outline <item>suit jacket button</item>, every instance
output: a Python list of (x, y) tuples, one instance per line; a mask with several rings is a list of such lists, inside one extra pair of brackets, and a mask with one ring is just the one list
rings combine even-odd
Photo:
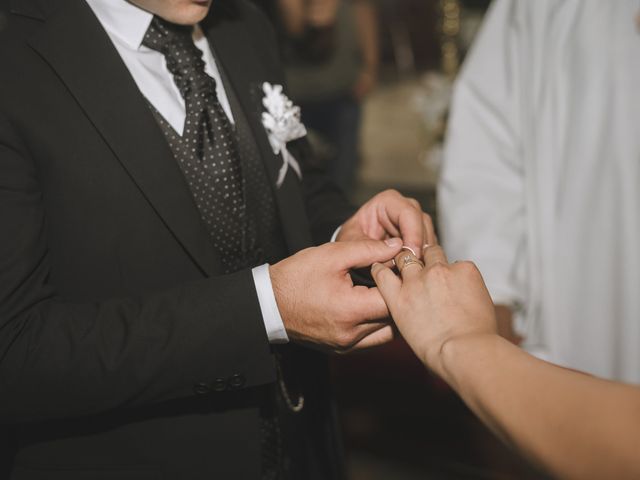
[(206, 383), (202, 382), (197, 384), (194, 387), (194, 391), (196, 395), (205, 395), (211, 392), (211, 386)]
[(229, 379), (229, 385), (231, 389), (238, 389), (244, 386), (246, 382), (246, 380), (244, 376), (240, 374), (233, 374)]
[(217, 392), (221, 392), (226, 390), (227, 388), (227, 383), (225, 379), (221, 378), (218, 378), (214, 380), (213, 385), (213, 390)]

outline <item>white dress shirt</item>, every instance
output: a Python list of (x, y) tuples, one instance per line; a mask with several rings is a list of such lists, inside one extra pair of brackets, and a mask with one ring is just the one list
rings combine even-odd
[(498, 0), (494, 2), (457, 83), (439, 192), (441, 234), (450, 259), (471, 259), (478, 264), (496, 303), (518, 303), (524, 306), (517, 324), (526, 337), (527, 347), (557, 363), (599, 375), (635, 383), (640, 383), (640, 127), (640, 35), (634, 20), (638, 11), (638, 0), (538, 0), (534, 1)]
[[(141, 44), (153, 18), (152, 14), (124, 0), (86, 0), (104, 28), (141, 92), (146, 98), (179, 134), (182, 134), (186, 116), (184, 100), (167, 68), (164, 55)], [(267, 264), (252, 269), (258, 298), (268, 338), (271, 343), (285, 343), (289, 340), (276, 302)], [(230, 121), (234, 121), (229, 103), (216, 62), (207, 39), (199, 26), (195, 25), (193, 35), (194, 43), (203, 53), (206, 73), (216, 80), (218, 98)]]

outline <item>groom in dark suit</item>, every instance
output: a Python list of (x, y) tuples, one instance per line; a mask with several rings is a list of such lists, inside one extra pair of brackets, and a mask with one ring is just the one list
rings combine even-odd
[[(270, 26), (251, 4), (239, 0), (179, 0), (0, 0), (0, 13), (5, 20), (0, 30), (0, 422), (9, 430), (14, 458), (9, 476), (16, 479), (329, 479), (343, 476), (324, 356), (317, 351), (345, 351), (381, 344), (393, 337), (385, 306), (377, 290), (353, 286), (347, 271), (392, 259), (404, 243), (419, 250), (433, 227), (415, 202), (391, 191), (380, 194), (354, 213), (338, 191), (310, 163), (310, 152), (295, 110), (279, 90), (284, 83)], [(270, 112), (271, 125), (262, 117)]]

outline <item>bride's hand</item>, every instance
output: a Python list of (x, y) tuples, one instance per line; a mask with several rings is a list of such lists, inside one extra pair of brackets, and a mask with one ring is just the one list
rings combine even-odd
[(427, 366), (446, 379), (446, 373), (443, 368), (441, 358), (444, 345), (452, 339), (469, 335), (496, 334), (497, 330), (494, 307), (479, 271), (474, 264), (467, 262), (449, 264), (443, 251), (439, 245), (425, 247), (423, 254), (425, 265), (420, 264), (412, 253), (404, 251), (396, 257), (396, 263), (401, 273), (401, 279), (384, 265), (376, 264), (372, 267), (372, 274), (396, 324), (404, 338), (418, 356)]

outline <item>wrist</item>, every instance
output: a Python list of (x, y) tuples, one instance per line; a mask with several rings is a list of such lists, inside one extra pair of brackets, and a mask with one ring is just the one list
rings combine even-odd
[(451, 387), (458, 391), (468, 375), (473, 375), (478, 368), (481, 368), (483, 361), (492, 356), (497, 346), (502, 340), (496, 333), (469, 333), (452, 337), (444, 341), (439, 350), (438, 373)]
[(288, 340), (293, 342), (298, 341), (303, 337), (300, 330), (299, 318), (302, 318), (301, 312), (305, 312), (305, 309), (300, 310), (300, 300), (302, 297), (299, 290), (299, 285), (296, 281), (291, 279), (291, 257), (269, 266), (269, 273), (276, 305), (280, 316), (283, 328)]
[(268, 272), (275, 301), (278, 310), (283, 324), (286, 330), (287, 325), (288, 313), (286, 310), (286, 289), (282, 287), (282, 277), (280, 273), (281, 267), (281, 262), (268, 266)]

